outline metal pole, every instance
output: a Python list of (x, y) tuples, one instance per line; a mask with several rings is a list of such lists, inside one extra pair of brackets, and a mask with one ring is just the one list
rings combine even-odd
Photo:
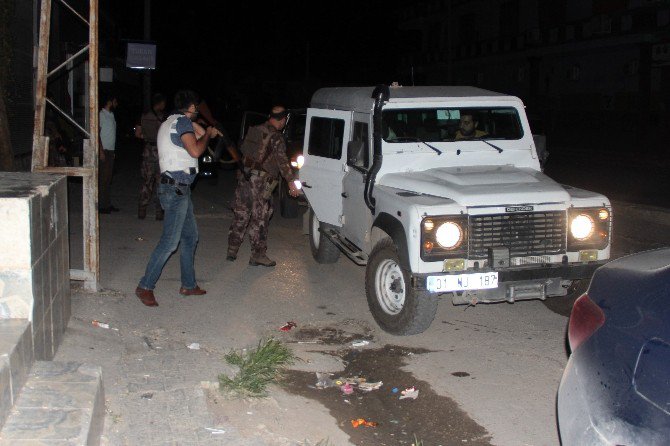
[(32, 170), (34, 171), (47, 165), (48, 159), (48, 148), (44, 146), (44, 140), (43, 138), (44, 132), (46, 100), (48, 57), (50, 21), (51, 19), (51, 0), (42, 0), (41, 5), (39, 36), (38, 58), (37, 63), (36, 81), (34, 125), (32, 156)]
[(97, 291), (100, 271), (99, 262), (99, 225), (97, 209), (98, 189), (98, 162), (99, 140), (98, 87), (99, 66), (98, 61), (98, 0), (90, 0), (89, 27), (89, 122), (89, 132), (90, 138), (84, 146), (84, 167), (89, 168), (91, 174), (83, 177), (83, 226), (84, 248), (84, 289), (91, 291)]

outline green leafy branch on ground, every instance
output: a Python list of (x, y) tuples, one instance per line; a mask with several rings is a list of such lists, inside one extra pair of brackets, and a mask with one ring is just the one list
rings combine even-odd
[(257, 349), (238, 352), (233, 350), (224, 357), (227, 363), (240, 367), (238, 373), (232, 378), (223, 374), (219, 375), (220, 389), (231, 391), (241, 396), (260, 397), (267, 396), (267, 386), (281, 379), (283, 368), (295, 362), (295, 357), (289, 348), (274, 338), (260, 339)]

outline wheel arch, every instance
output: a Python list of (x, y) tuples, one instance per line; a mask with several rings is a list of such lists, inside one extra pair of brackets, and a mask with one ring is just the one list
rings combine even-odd
[[(373, 230), (377, 228), (387, 234), (393, 241), (396, 247), (401, 264), (404, 269), (411, 272), (406, 231), (402, 223), (396, 218), (387, 213), (383, 212), (378, 214), (372, 226)], [(376, 245), (377, 240), (373, 238), (373, 241)]]

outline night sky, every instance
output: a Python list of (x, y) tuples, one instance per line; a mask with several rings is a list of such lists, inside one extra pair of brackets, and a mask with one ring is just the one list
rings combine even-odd
[[(157, 68), (153, 74), (153, 89), (171, 93), (177, 89), (186, 87), (195, 89), (210, 102), (252, 102), (241, 106), (253, 106), (267, 100), (280, 100), (290, 106), (305, 106), (297, 103), (308, 99), (313, 86), (334, 85), (369, 85), (392, 81), (397, 61), (395, 25), (395, 17), (391, 7), (395, 2), (345, 0), (336, 2), (290, 1), (252, 2), (198, 2), (152, 1), (152, 40), (158, 44)], [(109, 24), (101, 26), (101, 41), (108, 38), (117, 41), (142, 39), (143, 31), (143, 2), (126, 0), (100, 0), (101, 15), (108, 14), (115, 32), (109, 30)], [(286, 83), (292, 83), (294, 90), (305, 89), (305, 94), (284, 91)]]

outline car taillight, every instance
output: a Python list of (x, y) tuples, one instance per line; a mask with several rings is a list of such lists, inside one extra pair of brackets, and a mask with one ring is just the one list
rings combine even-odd
[(568, 336), (570, 347), (573, 352), (596, 331), (605, 323), (605, 316), (600, 307), (591, 300), (587, 294), (584, 294), (575, 301), (570, 317), (568, 329)]

